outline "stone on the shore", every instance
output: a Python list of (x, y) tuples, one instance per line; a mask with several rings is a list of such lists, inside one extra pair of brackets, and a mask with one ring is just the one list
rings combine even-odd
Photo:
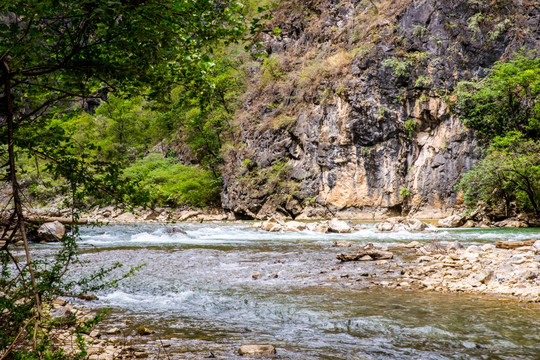
[(136, 333), (139, 335), (147, 335), (154, 334), (155, 332), (155, 331), (148, 328), (142, 325), (136, 329)]
[(340, 220), (336, 218), (334, 218), (328, 222), (328, 230), (329, 232), (340, 233), (349, 233), (352, 231), (352, 227), (344, 221)]
[(109, 329), (108, 328), (105, 332), (110, 335), (120, 333), (120, 329), (116, 327), (114, 327)]
[(74, 315), (74, 314), (70, 309), (65, 306), (60, 306), (50, 312), (51, 317), (55, 319), (59, 319), (66, 320), (71, 319)]
[(137, 221), (137, 216), (134, 214), (130, 212), (124, 212), (116, 217), (114, 220), (118, 222), (129, 223), (133, 223)]
[(509, 218), (496, 223), (492, 224), (497, 227), (506, 228), (527, 228), (528, 224), (525, 222), (519, 219), (515, 218)]
[(472, 228), (476, 225), (475, 224), (473, 220), (467, 220), (462, 226), (461, 224), (461, 228)]
[(533, 246), (536, 242), (536, 240), (532, 239), (533, 240), (519, 241), (498, 241), (494, 244), (496, 248), (507, 249), (513, 249), (521, 247), (529, 246)]
[(179, 221), (185, 221), (202, 213), (200, 212), (202, 211), (196, 211), (192, 210), (190, 211), (186, 211), (181, 214), (178, 220)]
[(456, 214), (445, 218), (438, 221), (438, 226), (441, 227), (448, 228), (452, 228), (459, 227), (465, 223), (465, 219), (462, 215)]
[(238, 351), (239, 355), (244, 356), (254, 355), (257, 356), (269, 356), (274, 355), (276, 354), (276, 350), (274, 346), (270, 345), (242, 345)]
[(38, 231), (38, 235), (37, 237), (38, 241), (42, 241), (53, 242), (61, 240), (65, 234), (65, 227), (62, 223), (58, 221), (45, 223), (39, 227)]

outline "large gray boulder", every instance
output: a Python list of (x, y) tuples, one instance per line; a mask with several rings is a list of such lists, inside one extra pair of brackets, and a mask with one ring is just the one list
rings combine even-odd
[(38, 240), (40, 241), (53, 242), (61, 240), (65, 234), (65, 227), (62, 223), (58, 221), (50, 222), (42, 224), (38, 230)]

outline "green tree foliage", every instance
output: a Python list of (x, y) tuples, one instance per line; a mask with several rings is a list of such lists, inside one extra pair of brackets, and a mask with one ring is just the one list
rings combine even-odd
[(512, 201), (516, 201), (518, 209), (540, 213), (540, 140), (526, 139), (520, 132), (511, 132), (504, 136), (495, 138), (487, 151), (487, 156), (476, 166), (465, 174), (458, 185), (458, 189), (463, 190), (466, 203), (474, 206), (479, 200), (491, 205), (495, 205), (503, 201), (507, 209)]
[(468, 81), (459, 83), (457, 90), (458, 100), (456, 107), (461, 119), (467, 127), (474, 129), (477, 134), (487, 141), (497, 136), (503, 136), (510, 131), (521, 131), (526, 137), (535, 138), (540, 138), (540, 59), (535, 51), (520, 50), (507, 62), (497, 62), (490, 71), (489, 76), (479, 81)]
[(507, 211), (511, 202), (515, 201), (519, 210), (540, 213), (540, 61), (535, 51), (526, 51), (522, 49), (507, 62), (497, 62), (486, 79), (474, 82), (463, 82), (458, 85), (457, 93), (458, 97), (457, 109), (465, 125), (475, 131), (487, 145), (484, 159), (472, 169), (464, 175), (457, 188), (464, 191), (465, 199), (469, 205), (475, 205), (479, 200), (491, 205), (495, 205), (503, 201)]
[(232, 121), (235, 112), (239, 106), (239, 98), (245, 88), (246, 75), (243, 66), (246, 59), (241, 53), (242, 48), (238, 46), (230, 46), (221, 51), (215, 53), (211, 62), (205, 64), (205, 71), (200, 73), (200, 77), (192, 77), (190, 82), (179, 86), (172, 91), (169, 102), (164, 102), (158, 109), (159, 113), (157, 121), (160, 128), (168, 129), (172, 132), (180, 130), (183, 142), (190, 147), (191, 151), (202, 166), (209, 169), (219, 178), (219, 168), (222, 163), (221, 150), (224, 144), (230, 141), (234, 141), (234, 129)]
[[(47, 333), (50, 328), (41, 309), (41, 299), (46, 300), (49, 293), (61, 293), (59, 281), (74, 257), (61, 257), (52, 265), (53, 275), (43, 271), (40, 263), (31, 260), (24, 220), (16, 162), (23, 157), (40, 157), (55, 178), (64, 178), (74, 206), (78, 205), (86, 191), (108, 193), (125, 190), (120, 178), (120, 168), (104, 160), (93, 148), (81, 150), (63, 126), (67, 115), (78, 103), (82, 108), (89, 99), (103, 99), (103, 92), (119, 91), (127, 95), (143, 94), (158, 99), (180, 84), (195, 84), (212, 62), (210, 55), (214, 47), (240, 40), (245, 32), (242, 4), (236, 1), (204, 0), (163, 0), (133, 1), (84, 0), (6, 0), (0, 3), (0, 134), (2, 141), (0, 155), (6, 171), (2, 174), (12, 188), (12, 212), (7, 215), (8, 222), (2, 232), (0, 249), (2, 268), (0, 285), (2, 326), (9, 330), (1, 334), (2, 341), (0, 351), (3, 358), (41, 359), (46, 358), (68, 358), (52, 349)], [(121, 157), (131, 157), (131, 149), (140, 143), (140, 135), (125, 130), (124, 121), (132, 130), (142, 118), (131, 111), (134, 106), (114, 102), (101, 110), (108, 121), (109, 133), (119, 144), (113, 149)], [(25, 263), (11, 252), (11, 245), (21, 237), (25, 246)], [(62, 252), (71, 245), (65, 243)]]
[(83, 111), (74, 116), (66, 116), (56, 121), (70, 137), (70, 141), (78, 145), (78, 151), (82, 152), (92, 149), (101, 156), (108, 160), (113, 160), (122, 162), (133, 161), (142, 153), (149, 150), (151, 146), (163, 138), (165, 134), (157, 126), (155, 118), (158, 114), (150, 109), (150, 104), (141, 96), (127, 98), (111, 94), (106, 101), (99, 106), (93, 115)]
[(221, 180), (215, 178), (212, 172), (198, 167), (188, 166), (181, 164), (174, 158), (164, 158), (161, 154), (153, 153), (146, 157), (139, 160), (124, 172), (124, 177), (137, 183), (137, 188), (139, 200), (146, 203), (150, 203), (154, 205), (167, 205), (171, 206), (184, 205), (189, 205), (193, 207), (205, 207), (218, 204), (220, 200)]

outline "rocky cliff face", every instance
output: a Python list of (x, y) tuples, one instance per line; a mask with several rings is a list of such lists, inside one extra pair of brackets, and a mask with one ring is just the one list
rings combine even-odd
[(277, 29), (262, 36), (270, 57), (259, 66), (254, 65), (250, 70), (253, 80), (238, 117), (239, 127), (238, 142), (228, 151), (224, 177), (223, 206), (240, 217), (263, 218), (276, 213), (293, 218), (337, 216), (370, 219), (392, 214), (411, 211), (425, 217), (446, 216), (460, 202), (454, 188), (463, 172), (469, 169), (481, 156), (476, 139), (462, 124), (451, 108), (455, 100), (453, 92), (458, 81), (485, 76), (495, 61), (504, 59), (522, 47), (540, 48), (540, 7), (536, 1), (431, 0), (411, 1), (319, 1), (302, 2), (282, 1), (268, 29)]

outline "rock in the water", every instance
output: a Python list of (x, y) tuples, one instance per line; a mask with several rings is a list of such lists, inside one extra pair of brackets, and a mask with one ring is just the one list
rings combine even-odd
[(187, 232), (178, 227), (174, 226), (170, 228), (165, 229), (167, 230), (165, 231), (170, 234), (178, 233), (183, 234), (187, 234)]
[(334, 218), (328, 222), (328, 230), (329, 232), (340, 233), (349, 233), (352, 231), (352, 227), (346, 222), (341, 220), (336, 219), (338, 218)]
[(339, 241), (334, 241), (332, 246), (335, 247), (351, 247), (352, 245), (353, 244), (347, 241), (341, 241), (337, 240)]
[(453, 228), (462, 226), (465, 222), (465, 218), (462, 215), (456, 214), (440, 220), (438, 222), (438, 227)]
[(273, 232), (278, 232), (283, 230), (286, 226), (284, 222), (275, 218), (276, 217), (273, 217), (268, 220), (262, 223), (261, 225), (261, 229), (266, 231)]
[(403, 247), (408, 248), (417, 248), (422, 246), (423, 245), (419, 242), (417, 241), (413, 241), (407, 244), (403, 245)]
[(377, 224), (376, 229), (382, 232), (397, 231), (422, 231), (426, 229), (428, 225), (417, 219), (413, 218), (397, 217), (392, 218), (388, 218), (387, 220)]
[(320, 223), (310, 224), (308, 225), (308, 229), (311, 231), (324, 233), (328, 233), (329, 231), (329, 226), (328, 221), (324, 221)]
[(297, 221), (290, 221), (285, 223), (285, 231), (289, 231), (298, 232), (307, 229), (307, 225), (308, 224)]
[(393, 253), (388, 251), (381, 250), (376, 248), (372, 243), (368, 243), (360, 249), (355, 252), (351, 254), (339, 254), (335, 257), (343, 262), (350, 261), (369, 261), (374, 260), (393, 259)]
[(65, 234), (65, 226), (58, 221), (51, 222), (45, 223), (39, 227), (38, 232), (38, 241), (44, 241), (51, 242), (60, 241)]
[(244, 356), (248, 355), (269, 356), (274, 355), (276, 354), (276, 350), (274, 346), (270, 345), (242, 345), (238, 351), (239, 355)]

